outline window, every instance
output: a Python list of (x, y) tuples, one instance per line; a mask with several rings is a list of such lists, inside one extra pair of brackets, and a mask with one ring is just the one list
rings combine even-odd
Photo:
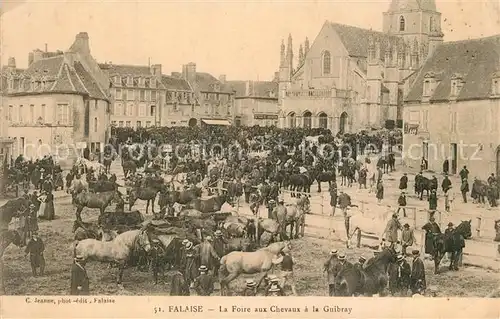
[(156, 101), (157, 99), (156, 98), (156, 94), (157, 92), (156, 91), (152, 91), (151, 100), (152, 101)]
[(400, 16), (399, 23), (399, 31), (405, 31), (405, 20), (403, 16)]
[(111, 121), (111, 125), (115, 127), (116, 127), (117, 123), (117, 121)]
[(148, 88), (150, 87), (150, 79), (145, 79), (145, 87)]
[(94, 100), (94, 109), (97, 110), (98, 109), (98, 105), (97, 100)]
[(57, 117), (56, 115), (57, 124), (62, 125), (68, 125), (70, 124), (70, 120), (69, 105), (67, 104), (58, 104), (57, 107)]
[(425, 96), (430, 96), (430, 84), (431, 86), (430, 80), (426, 80), (424, 81), (423, 94)]
[(32, 105), (30, 105), (30, 113), (29, 117), (30, 123), (34, 124), (36, 122), (35, 115), (35, 107), (32, 103)]
[(131, 127), (131, 121), (126, 121), (126, 127)]
[(323, 74), (326, 75), (331, 73), (331, 55), (329, 51), (325, 51), (323, 54)]
[(123, 121), (119, 121), (119, 127), (123, 127), (124, 126), (124, 122)]
[(137, 121), (136, 126), (138, 128), (142, 127), (141, 121)]
[(145, 90), (140, 90), (140, 101), (145, 101)]
[(114, 82), (117, 84), (120, 84), (121, 80), (120, 76), (115, 76), (114, 78)]
[(150, 127), (151, 125), (151, 121), (146, 121), (146, 127)]
[(146, 115), (145, 108), (146, 106), (144, 104), (140, 104), (139, 107), (139, 116), (141, 116), (141, 117)]
[(209, 110), (209, 104), (207, 103), (205, 103), (204, 106), (205, 113), (207, 114)]
[(128, 76), (127, 79), (127, 85), (132, 86), (133, 84), (133, 78), (130, 76)]
[(115, 103), (114, 106), (114, 114), (117, 115), (123, 115), (123, 108), (121, 103)]
[(150, 116), (155, 116), (156, 108), (153, 104), (150, 108)]
[(9, 105), (8, 115), (7, 117), (8, 121), (11, 121), (12, 123), (13, 119), (13, 111), (14, 109), (12, 105)]
[(134, 105), (135, 104), (128, 104), (127, 107), (127, 114), (125, 115), (130, 116), (134, 116), (134, 111), (133, 113)]
[(97, 132), (98, 130), (98, 119), (96, 116), (94, 119), (94, 132)]
[(303, 114), (303, 127), (309, 129), (312, 127), (312, 114), (309, 112), (307, 112)]
[(429, 112), (428, 110), (424, 110), (423, 113), (423, 130), (426, 131), (428, 130), (428, 116)]
[(326, 129), (328, 124), (328, 119), (326, 114), (325, 113), (321, 113), (319, 116), (319, 128), (323, 128)]
[(289, 128), (294, 128), (296, 126), (296, 122), (295, 113), (290, 113), (288, 117), (289, 117)]
[(127, 100), (132, 101), (130, 100), (134, 100), (134, 94), (133, 90), (127, 90)]
[(23, 105), (20, 105), (18, 111), (18, 121), (19, 123), (23, 123), (24, 121), (23, 114), (24, 110), (23, 109)]
[(122, 96), (121, 89), (116, 89), (116, 92), (115, 99), (121, 100), (122, 98)]
[(147, 90), (145, 92), (145, 99), (146, 101), (150, 101), (151, 99), (151, 91)]
[(157, 87), (156, 86), (156, 82), (155, 79), (151, 79), (150, 83), (150, 87), (153, 88)]

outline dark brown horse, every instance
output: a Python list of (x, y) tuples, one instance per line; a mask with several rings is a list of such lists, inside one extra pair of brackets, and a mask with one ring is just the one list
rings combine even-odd
[(376, 294), (383, 297), (386, 293), (389, 278), (388, 275), (388, 269), (389, 265), (396, 262), (396, 253), (394, 249), (390, 248), (386, 248), (375, 257), (369, 261), (364, 269), (357, 267), (347, 267), (341, 270), (335, 278), (335, 296), (348, 296), (359, 295), (372, 296)]
[(462, 221), (451, 233), (447, 234), (435, 234), (432, 241), (433, 245), (433, 258), (435, 266), (434, 274), (438, 274), (439, 270), (439, 265), (445, 253), (451, 253), (449, 269), (452, 270), (458, 270), (458, 264), (460, 255), (465, 245), (465, 239), (469, 239), (472, 235), (471, 230), (471, 220), (467, 221)]
[(160, 192), (160, 189), (156, 187), (135, 187), (130, 191), (129, 198), (129, 210), (131, 210), (137, 199), (144, 200), (146, 201), (146, 214), (148, 214), (149, 205), (151, 204), (152, 213), (154, 214), (155, 213), (154, 208), (154, 204), (156, 197), (157, 193)]
[(19, 197), (19, 198), (8, 200), (5, 204), (0, 207), (0, 229), (7, 229), (8, 225), (11, 221), (13, 217), (17, 216), (20, 213), (25, 211), (29, 208), (30, 202), (27, 198), (23, 197)]
[(135, 161), (131, 160), (123, 160), (122, 162), (122, 166), (125, 179), (126, 178), (130, 175), (128, 174), (135, 174), (137, 170), (137, 165)]
[(83, 191), (78, 194), (74, 195), (73, 204), (77, 207), (76, 212), (76, 220), (82, 221), (81, 217), (81, 213), (85, 207), (89, 208), (100, 209), (100, 214), (104, 213), (106, 208), (114, 201), (119, 205), (123, 205), (122, 194), (117, 190), (99, 193), (95, 193)]
[(189, 203), (187, 205), (188, 208), (194, 209), (202, 212), (203, 213), (209, 213), (219, 211), (224, 203), (226, 203), (227, 199), (227, 195), (225, 194), (221, 194), (221, 195), (210, 197), (212, 198), (204, 199), (200, 199), (198, 198), (193, 200)]

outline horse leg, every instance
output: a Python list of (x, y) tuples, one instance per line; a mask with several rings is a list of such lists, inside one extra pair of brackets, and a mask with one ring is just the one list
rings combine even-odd
[(439, 266), (442, 256), (439, 255), (441, 254), (436, 254), (434, 257), (434, 264), (435, 268), (434, 270), (434, 274), (438, 274), (439, 272)]
[(76, 217), (76, 220), (80, 222), (82, 222), (81, 213), (83, 209), (83, 207), (78, 206), (75, 213)]
[(361, 229), (358, 229), (357, 234), (357, 248), (360, 248), (361, 244)]
[[(131, 193), (129, 196), (129, 210), (130, 212), (132, 208), (136, 201), (135, 195), (134, 197)], [(147, 214), (147, 211), (146, 212)]]
[(318, 181), (318, 192), (321, 193), (321, 182), (318, 178), (317, 183)]
[(123, 262), (119, 264), (118, 269), (117, 280), (117, 284), (120, 285), (122, 284), (122, 280), (125, 267), (125, 263)]
[(156, 197), (156, 193), (155, 196), (151, 201), (151, 206), (152, 214), (155, 214), (154, 208), (154, 204)]
[(148, 200), (150, 199), (146, 200), (146, 211), (145, 213), (147, 216), (149, 207), (150, 203), (150, 200)]
[(237, 273), (228, 273), (230, 274), (220, 280), (221, 290), (221, 296), (222, 294), (222, 287), (224, 287), (224, 295), (228, 295), (227, 294), (229, 290), (229, 283), (239, 276), (239, 274)]

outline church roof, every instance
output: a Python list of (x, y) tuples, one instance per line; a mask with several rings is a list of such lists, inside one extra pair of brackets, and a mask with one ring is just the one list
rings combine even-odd
[(436, 5), (435, 0), (392, 0), (389, 10), (391, 12), (409, 10), (417, 10), (436, 11)]
[[(398, 37), (381, 32), (335, 23), (330, 22), (330, 26), (335, 30), (351, 57), (368, 57), (368, 50), (370, 43), (370, 39), (378, 43), (379, 41), (381, 52), (384, 52), (389, 42), (390, 43), (395, 45), (400, 41)], [(382, 54), (380, 59), (384, 60), (384, 54)]]
[(495, 36), (470, 40), (451, 42), (446, 42), (438, 46), (436, 50), (426, 61), (418, 75), (405, 100), (408, 102), (418, 102), (422, 101), (424, 77), (433, 73), (437, 82), (437, 85), (432, 96), (430, 97), (430, 101), (444, 101), (449, 100), (451, 89), (451, 80), (456, 74), (460, 74), (464, 82), (456, 100), (488, 99), (491, 93), (491, 80), (495, 71), (498, 71), (500, 67), (500, 35)]

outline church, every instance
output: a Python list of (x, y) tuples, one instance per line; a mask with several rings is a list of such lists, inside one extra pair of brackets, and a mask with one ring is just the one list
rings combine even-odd
[(294, 65), (294, 49), (291, 35), (289, 35), (286, 47), (283, 40), (281, 46), (279, 71), (277, 77), (279, 84), (279, 126), (283, 128), (297, 127), (312, 128), (328, 128), (334, 133), (356, 132), (364, 129), (402, 127), (404, 98), (418, 71), (426, 59), (443, 41), (443, 34), (441, 30), (441, 14), (437, 12), (435, 0), (392, 0), (388, 11), (383, 13), (383, 32), (344, 25), (326, 21), (312, 45), (307, 38), (299, 47), (298, 56), (298, 65)]

